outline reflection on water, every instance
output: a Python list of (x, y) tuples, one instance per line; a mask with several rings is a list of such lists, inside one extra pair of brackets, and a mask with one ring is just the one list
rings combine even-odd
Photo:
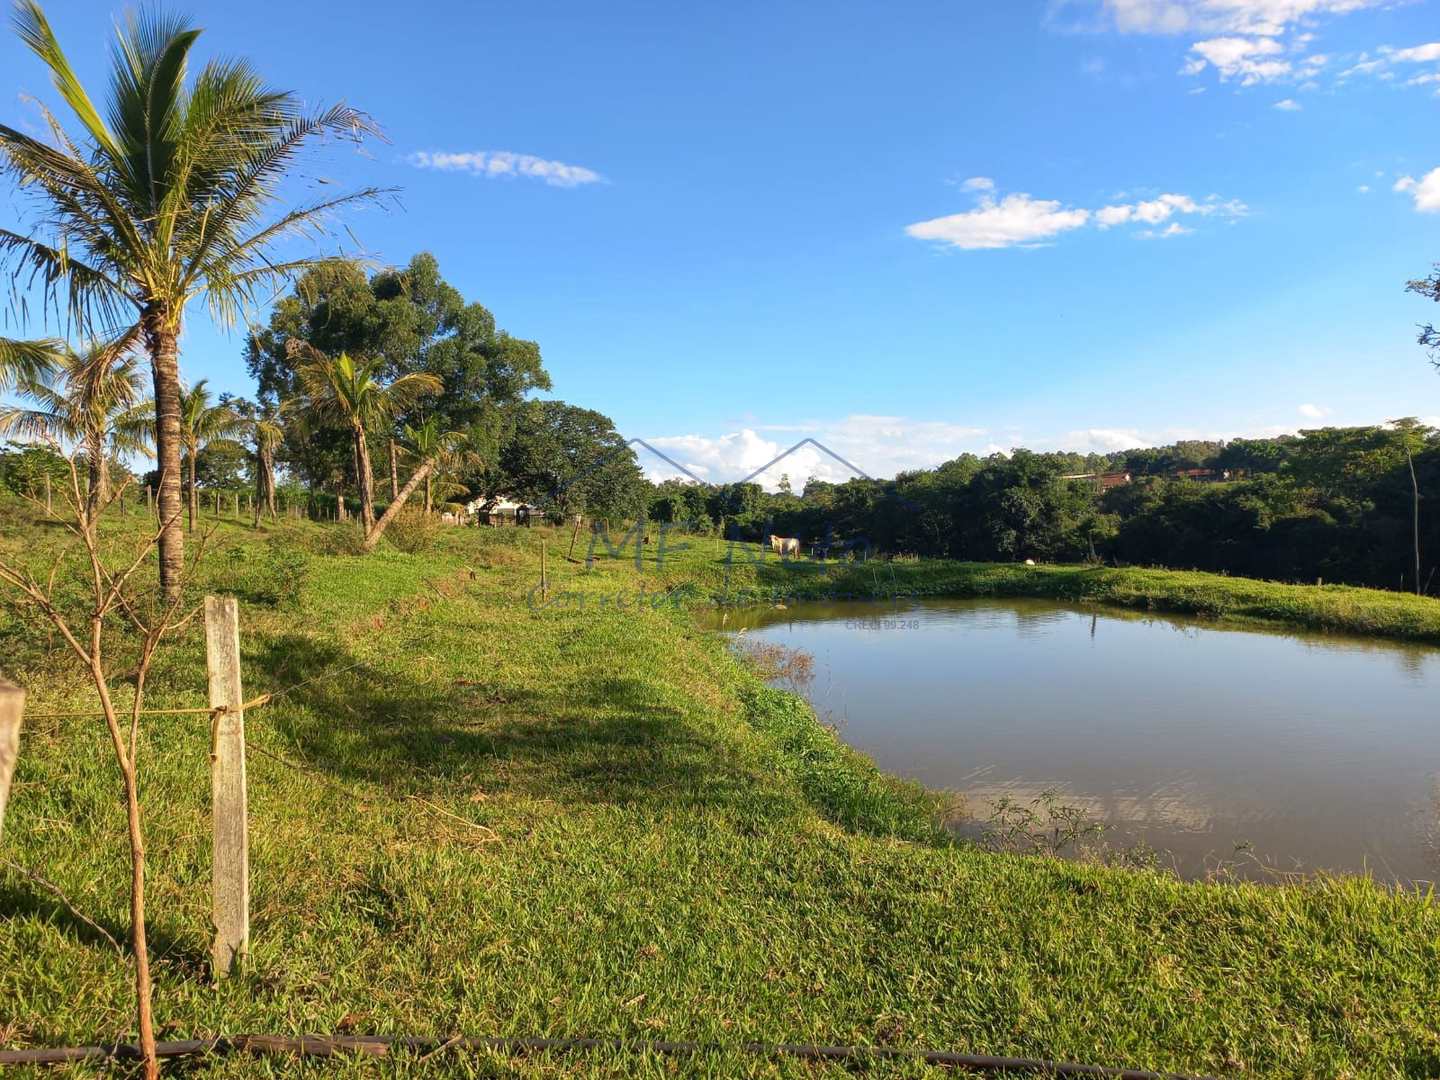
[(809, 652), (816, 662), (807, 693), (821, 716), (889, 771), (963, 794), (970, 814), (983, 819), (1002, 796), (1021, 803), (1049, 790), (1112, 825), (1111, 844), (1142, 842), (1166, 854), (1161, 862), (1193, 877), (1229, 864), (1248, 876), (1267, 877), (1260, 864), (1283, 870), (1367, 871), (1384, 880), (1429, 881), (1436, 877), (1437, 799), (1440, 795), (1440, 731), (1434, 702), (1440, 683), (1440, 650), (1372, 639), (1233, 628), (1186, 619), (1072, 608), (1032, 600), (924, 600), (893, 603), (817, 602), (714, 613), (717, 628)]

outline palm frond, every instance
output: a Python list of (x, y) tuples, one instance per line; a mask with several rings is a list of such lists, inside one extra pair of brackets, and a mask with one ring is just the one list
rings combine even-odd
[(29, 341), (0, 338), (0, 392), (4, 392), (19, 383), (44, 381), (59, 370), (63, 359), (64, 344), (52, 339)]
[(13, 20), (16, 31), (25, 43), (49, 68), (55, 86), (90, 135), (105, 152), (118, 163), (123, 156), (118, 143), (100, 116), (65, 56), (39, 4), (32, 0), (20, 0)]
[(151, 217), (160, 246), (168, 245), (168, 222), (159, 214), (175, 153), (176, 136), (183, 122), (185, 70), (189, 51), (200, 33), (180, 19), (149, 8), (138, 15), (132, 13), (118, 32), (113, 65), (110, 125), (125, 153), (131, 192), (140, 198), (141, 217)]
[(58, 249), (0, 227), (0, 265), (13, 261), (12, 286), (34, 287), (38, 281), (47, 304), (57, 299), (62, 291), (66, 294), (68, 314), (77, 324), (86, 325), (96, 315), (116, 319), (121, 313), (120, 302), (124, 295), (123, 287), (105, 273), (75, 259), (64, 249)]

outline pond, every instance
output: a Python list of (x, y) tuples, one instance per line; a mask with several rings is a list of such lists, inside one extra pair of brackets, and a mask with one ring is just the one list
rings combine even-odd
[(1436, 877), (1440, 770), (1440, 650), (1386, 641), (1263, 629), (1026, 600), (931, 599), (893, 602), (795, 602), (787, 608), (732, 608), (712, 615), (717, 628), (812, 655), (812, 678), (797, 685), (828, 724), (887, 771), (962, 795), (969, 831), (979, 830), (1003, 800), (1036, 808), (1042, 793), (1108, 826), (1102, 842), (1114, 850), (1154, 849), (1156, 861), (1190, 878), (1225, 873), (1267, 881), (1292, 870), (1369, 873), (1386, 882), (1427, 883)]

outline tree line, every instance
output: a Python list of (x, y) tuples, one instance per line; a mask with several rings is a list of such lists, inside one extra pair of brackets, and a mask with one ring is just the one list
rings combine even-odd
[(680, 523), (714, 534), (757, 540), (767, 533), (798, 537), (807, 547), (983, 561), (1099, 562), (1202, 570), (1283, 581), (1344, 583), (1431, 592), (1440, 558), (1440, 519), (1424, 511), (1423, 495), (1440, 489), (1440, 433), (1411, 418), (1379, 426), (1317, 429), (1274, 438), (1192, 442), (1106, 454), (1038, 453), (1023, 449), (982, 457), (968, 453), (934, 468), (903, 473), (892, 480), (806, 481), (797, 495), (785, 479), (773, 494), (752, 483), (708, 487), (671, 480), (654, 486), (646, 510), (651, 520)]

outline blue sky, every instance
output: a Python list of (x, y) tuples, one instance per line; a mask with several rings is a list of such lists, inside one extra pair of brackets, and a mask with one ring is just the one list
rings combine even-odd
[[(1416, 323), (1440, 314), (1402, 288), (1440, 258), (1440, 25), (1434, 0), (1124, 0), (690, 5), (653, 3), (285, 3), (185, 5), (206, 30), (199, 51), (248, 55), (268, 78), (318, 104), (342, 98), (372, 113), (391, 141), (324, 161), (340, 183), (401, 186), (398, 206), (352, 214), (345, 221), (375, 259), (401, 264), (419, 249), (435, 252), (447, 277), (515, 334), (539, 340), (559, 397), (607, 412), (624, 434), (650, 440), (714, 480), (736, 479), (805, 435), (825, 441), (872, 475), (1009, 446), (1096, 449), (1420, 415), (1440, 420), (1440, 381), (1414, 342)], [(57, 33), (86, 80), (100, 89), (115, 4), (75, 0), (48, 5)], [(197, 309), (184, 337), (183, 374), (249, 393), (238, 341), (215, 332)], [(36, 125), (24, 93), (57, 103), (39, 66), (9, 33), (0, 38), (4, 122)], [(0, 221), (15, 222), (24, 203), (3, 193)], [(809, 457), (790, 462), (792, 475), (830, 473)]]

